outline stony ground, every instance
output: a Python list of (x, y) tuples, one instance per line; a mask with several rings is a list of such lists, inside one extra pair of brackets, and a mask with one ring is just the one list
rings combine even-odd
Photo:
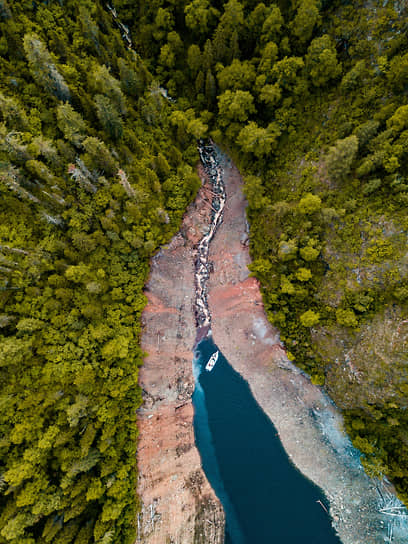
[[(227, 194), (227, 203), (224, 212), (224, 222), (212, 242), (210, 254), (214, 269), (209, 286), (209, 304), (213, 319), (212, 327), (214, 340), (230, 363), (249, 382), (252, 392), (260, 405), (276, 426), (283, 444), (292, 462), (325, 492), (332, 522), (344, 544), (382, 544), (387, 540), (388, 520), (379, 510), (381, 502), (377, 487), (380, 483), (367, 478), (361, 466), (358, 454), (342, 431), (342, 417), (321, 389), (311, 384), (310, 380), (289, 361), (279, 341), (278, 331), (267, 321), (263, 307), (259, 288), (255, 279), (248, 277), (247, 265), (250, 261), (246, 239), (245, 202), (241, 190), (242, 180), (237, 170), (227, 157), (222, 156)], [(394, 527), (394, 538), (392, 542), (400, 544), (408, 542), (407, 533)]]
[[(379, 511), (380, 499), (376, 483), (366, 476), (359, 462), (358, 455), (342, 431), (342, 420), (339, 413), (321, 389), (315, 386), (287, 360), (277, 332), (266, 319), (257, 280), (248, 277), (249, 255), (245, 216), (245, 202), (241, 191), (242, 181), (237, 170), (225, 156), (220, 156), (224, 166), (227, 198), (224, 220), (211, 245), (210, 257), (214, 269), (209, 286), (209, 303), (213, 318), (213, 335), (215, 341), (229, 361), (247, 380), (256, 399), (275, 425), (289, 457), (300, 470), (324, 490), (332, 521), (344, 544), (382, 544), (387, 541), (388, 519)], [(148, 544), (217, 544), (223, 542), (224, 519), (222, 510), (202, 472), (198, 453), (194, 445), (191, 396), (193, 385), (191, 369), (192, 352), (195, 336), (192, 308), (194, 297), (193, 271), (194, 245), (200, 238), (208, 221), (209, 206), (205, 199), (210, 196), (205, 184), (196, 201), (188, 210), (180, 233), (153, 259), (151, 276), (146, 293), (150, 301), (144, 313), (143, 349), (148, 353), (141, 375), (141, 385), (144, 390), (145, 404), (139, 414), (140, 437), (138, 459), (140, 477), (138, 490), (143, 502), (143, 516), (139, 517), (140, 532), (139, 541)], [(393, 543), (399, 544), (408, 543), (406, 532), (395, 527)]]
[(194, 247), (208, 223), (209, 206), (206, 199), (207, 189), (205, 185), (185, 216), (181, 231), (152, 261), (151, 276), (145, 291), (149, 301), (143, 315), (142, 349), (148, 353), (140, 375), (140, 384), (143, 390), (144, 403), (138, 414), (140, 435), (138, 449), (138, 465), (140, 473), (138, 491), (142, 501), (142, 513), (139, 517), (139, 542), (145, 544), (221, 544), (224, 539), (224, 513), (201, 468), (201, 461), (194, 442), (192, 395), (194, 386), (192, 372), (192, 350), (195, 340), (195, 327), (192, 309), (194, 297)]

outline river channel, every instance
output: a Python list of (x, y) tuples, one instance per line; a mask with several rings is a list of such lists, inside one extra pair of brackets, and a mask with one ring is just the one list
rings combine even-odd
[(211, 145), (207, 146), (201, 145), (199, 149), (202, 162), (213, 187), (212, 218), (208, 230), (198, 244), (195, 265), (195, 280), (196, 288), (195, 311), (197, 331), (197, 342), (195, 347), (193, 367), (196, 384), (193, 399), (195, 413), (194, 424), (196, 441), (207, 477), (223, 505), (226, 516), (225, 544), (270, 544), (275, 541), (290, 544), (339, 544), (340, 541), (331, 525), (328, 509), (328, 502), (319, 489), (299, 472), (288, 458), (282, 446), (274, 426), (255, 400), (246, 381), (234, 369), (220, 352), (214, 368), (208, 372), (205, 367), (210, 356), (218, 350), (212, 339), (211, 316), (207, 301), (207, 283), (212, 269), (208, 260), (209, 246), (222, 220), (226, 196), (222, 178), (222, 168), (218, 165), (215, 153)]

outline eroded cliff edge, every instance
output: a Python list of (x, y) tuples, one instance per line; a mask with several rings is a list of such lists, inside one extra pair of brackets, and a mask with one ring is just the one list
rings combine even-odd
[(138, 450), (139, 485), (138, 492), (142, 502), (142, 513), (138, 519), (138, 542), (145, 544), (220, 544), (224, 542), (224, 513), (202, 470), (200, 457), (194, 442), (192, 394), (194, 387), (192, 368), (193, 347), (196, 335), (193, 306), (195, 292), (194, 281), (194, 260), (196, 243), (208, 227), (211, 210), (211, 192), (208, 182), (203, 184), (194, 203), (187, 210), (180, 232), (152, 259), (151, 274), (145, 291), (149, 301), (142, 318), (143, 324), (142, 347), (148, 354), (140, 374), (140, 384), (143, 390), (144, 403), (138, 414), (140, 432)]

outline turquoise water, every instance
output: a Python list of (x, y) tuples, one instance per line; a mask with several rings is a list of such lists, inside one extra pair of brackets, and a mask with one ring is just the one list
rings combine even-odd
[(281, 444), (275, 428), (254, 399), (247, 383), (231, 366), (221, 353), (213, 370), (209, 373), (203, 369), (209, 357), (217, 348), (211, 340), (206, 339), (199, 344), (195, 352), (194, 367), (196, 386), (193, 396), (195, 415), (194, 422), (196, 441), (202, 460), (203, 468), (226, 513), (226, 531), (225, 544), (341, 544), (331, 525), (329, 516), (317, 501), (321, 501), (328, 508), (328, 503), (321, 491), (298, 471), (289, 460)]

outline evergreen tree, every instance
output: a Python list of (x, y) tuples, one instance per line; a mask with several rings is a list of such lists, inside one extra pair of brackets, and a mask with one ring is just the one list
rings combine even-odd
[(70, 91), (64, 79), (57, 69), (48, 51), (45, 46), (35, 34), (26, 34), (24, 37), (24, 48), (32, 75), (35, 81), (48, 92), (61, 100), (66, 101), (70, 100)]

